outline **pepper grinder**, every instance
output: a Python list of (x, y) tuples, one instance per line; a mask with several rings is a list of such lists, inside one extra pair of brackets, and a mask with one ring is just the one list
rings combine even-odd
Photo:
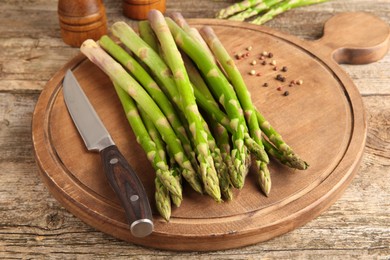
[(157, 9), (163, 13), (166, 11), (166, 0), (122, 0), (123, 4), (123, 11), (124, 15), (131, 19), (140, 20), (142, 20), (147, 19), (148, 12), (153, 9)]
[(98, 40), (103, 35), (107, 33), (107, 20), (104, 6), (101, 0), (59, 0), (58, 5), (58, 10), (59, 22), (61, 30), (61, 35), (65, 43), (74, 47), (80, 47), (83, 42), (88, 39)]

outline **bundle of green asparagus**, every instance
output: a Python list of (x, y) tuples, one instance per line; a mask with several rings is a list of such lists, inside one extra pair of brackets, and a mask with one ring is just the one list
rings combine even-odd
[(270, 155), (289, 167), (304, 170), (309, 165), (299, 158), (253, 104), (243, 78), (229, 54), (211, 28), (206, 26), (199, 31), (189, 26), (179, 12), (174, 14), (170, 18), (164, 17), (158, 10), (151, 10), (147, 21), (139, 22), (139, 35), (126, 22), (115, 22), (110, 29), (116, 40), (104, 35), (99, 41), (85, 40), (80, 49), (88, 58), (105, 72), (112, 81), (130, 125), (139, 143), (144, 150), (156, 173), (155, 184), (155, 195), (156, 207), (162, 217), (169, 221), (172, 203), (178, 207), (182, 201), (182, 185), (185, 180), (196, 192), (209, 194), (216, 202), (233, 199), (233, 189), (241, 189), (253, 159), (256, 166), (260, 189), (268, 196), (271, 188), (271, 179), (268, 167)]
[(260, 25), (272, 19), (278, 15), (289, 10), (294, 8), (316, 4), (328, 1), (330, 0), (245, 0), (234, 4), (226, 8), (221, 10), (216, 14), (216, 18), (233, 20), (238, 21), (243, 21), (256, 17), (249, 22)]

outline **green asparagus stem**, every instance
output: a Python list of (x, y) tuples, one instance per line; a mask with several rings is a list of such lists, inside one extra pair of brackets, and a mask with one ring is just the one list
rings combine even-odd
[(276, 16), (284, 12), (294, 8), (325, 2), (330, 0), (288, 0), (281, 2), (272, 7), (270, 10), (263, 15), (251, 21), (251, 23), (260, 25), (272, 19)]
[(177, 25), (181, 28), (191, 37), (201, 45), (202, 45), (204, 51), (205, 51), (210, 55), (210, 59), (215, 60), (212, 53), (207, 44), (202, 37), (199, 32), (196, 28), (190, 26), (186, 21), (182, 14), (178, 12), (174, 12), (170, 14), (170, 16), (174, 22), (175, 21)]
[[(180, 167), (174, 159), (170, 160), (172, 161), (170, 166), (171, 172), (172, 170), (172, 175), (176, 178), (179, 183), (181, 183), (181, 176), (182, 176), (180, 172)], [(172, 203), (177, 207), (181, 207), (180, 206), (182, 202), (183, 198), (175, 195), (172, 193), (170, 193)]]
[[(291, 153), (288, 155), (284, 155), (267, 140), (263, 137), (262, 141), (267, 153), (276, 158), (282, 163), (290, 167), (302, 170), (308, 169), (308, 164), (301, 159), (295, 153)], [(211, 117), (225, 128), (228, 132), (232, 133), (234, 132), (230, 126), (230, 122), (226, 114), (219, 109), (211, 100), (205, 97), (202, 93), (198, 93), (197, 98), (197, 102), (200, 107), (208, 113)], [(267, 130), (265, 126), (268, 128), (269, 124), (264, 118), (261, 114), (258, 120), (263, 131), (263, 133), (270, 135), (269, 129)], [(257, 145), (257, 143), (247, 134), (245, 134), (245, 145), (248, 147), (252, 147), (252, 152)], [(200, 92), (194, 84), (194, 92)], [(276, 131), (276, 130), (272, 128), (275, 132), (274, 135), (280, 136)], [(237, 184), (233, 183), (236, 188)], [(257, 110), (255, 114), (258, 114)]]
[[(231, 57), (218, 38), (211, 27), (206, 26), (201, 29), (201, 33), (213, 53), (226, 72), (237, 94), (240, 103), (244, 111), (244, 113), (247, 119), (247, 124), (248, 124), (251, 137), (259, 144), (262, 149), (263, 146), (261, 139), (261, 131), (257, 119), (255, 112), (255, 108), (252, 102), (251, 97), (243, 78), (234, 61)], [(269, 162), (269, 158), (264, 150), (262, 150), (261, 157), (260, 159), (267, 163)]]
[[(171, 77), (171, 73), (169, 69), (159, 55), (132, 30), (126, 23), (122, 22), (116, 22), (112, 27), (113, 34), (117, 37), (134, 53), (146, 64), (148, 65), (149, 69), (153, 71), (154, 75), (160, 80), (162, 89), (168, 95), (174, 100), (179, 100), (178, 93), (175, 83)], [(252, 146), (249, 147), (253, 153), (258, 154), (259, 149), (252, 142)], [(187, 149), (187, 145), (183, 146), (192, 163), (194, 168), (195, 166), (193, 160)], [(197, 100), (199, 99), (198, 95), (200, 91), (195, 91), (195, 95)], [(213, 59), (210, 59), (208, 54), (208, 60), (216, 66)], [(244, 167), (241, 171), (246, 171)]]
[(234, 92), (226, 78), (215, 63), (210, 59), (208, 54), (204, 52), (202, 47), (199, 43), (195, 41), (177, 25), (174, 21), (167, 17), (166, 20), (170, 30), (175, 39), (176, 44), (193, 60), (204, 76), (208, 84), (208, 86), (212, 88), (214, 95), (218, 97), (219, 101), (228, 113), (230, 120), (231, 127), (234, 132), (232, 137), (233, 141), (232, 158), (234, 158), (234, 163), (236, 171), (237, 184), (238, 182), (242, 188), (244, 181), (244, 177), (248, 170), (244, 162), (246, 161), (247, 153), (247, 148), (244, 144), (244, 134), (247, 128), (240, 105)]
[(233, 185), (230, 177), (233, 173), (235, 171), (232, 159), (230, 155), (231, 150), (229, 141), (230, 137), (228, 132), (225, 127), (220, 124), (214, 120), (209, 120), (210, 123), (213, 129), (216, 145), (219, 147), (222, 160), (224, 164), (224, 171), (221, 171), (220, 176), (220, 182), (221, 192), (223, 196), (226, 200), (233, 200), (233, 194), (232, 189)]
[(166, 152), (167, 151), (165, 142), (163, 140), (154, 123), (143, 109), (138, 105), (137, 104), (137, 108), (143, 124), (144, 124), (146, 130), (151, 139), (154, 143), (159, 156), (166, 162), (167, 161), (167, 157)]
[(264, 1), (254, 6), (250, 7), (244, 11), (238, 13), (228, 18), (228, 20), (240, 21), (244, 21), (246, 19), (254, 16), (260, 14), (260, 13), (269, 9), (276, 4), (282, 1), (283, 0), (262, 0)]
[(182, 110), (180, 100), (180, 96), (178, 90), (174, 81), (172, 77), (172, 73), (171, 71), (157, 52), (150, 47), (146, 42), (139, 37), (129, 25), (124, 22), (116, 22), (111, 26), (112, 33), (144, 63), (146, 64), (157, 79), (162, 83), (160, 86), (166, 95), (178, 106), (180, 110)]
[[(143, 109), (139, 107), (138, 109), (142, 120), (149, 135), (155, 144), (157, 151), (159, 151), (159, 155), (166, 160), (166, 155), (165, 151), (166, 149), (165, 144), (162, 138), (151, 119), (150, 118)], [(170, 164), (169, 168), (172, 175), (181, 186), (181, 179), (180, 168), (177, 164), (172, 155), (170, 153), (170, 157), (169, 160)], [(179, 207), (183, 199), (182, 196), (178, 196), (173, 193), (169, 193), (171, 198), (171, 200), (175, 205), (175, 206)], [(169, 154), (169, 149), (168, 152)]]
[[(186, 133), (185, 127), (183, 125), (176, 110), (173, 105), (165, 94), (160, 88), (158, 84), (154, 81), (147, 71), (132, 57), (121, 47), (117, 44), (111, 39), (107, 36), (102, 36), (99, 42), (100, 46), (104, 49), (113, 57), (119, 62), (131, 73), (134, 78), (138, 80), (145, 89), (154, 100), (163, 112), (169, 121), (175, 133), (180, 140), (186, 153), (190, 158), (192, 163), (192, 159), (190, 154), (192, 150), (190, 142)], [(195, 165), (192, 166), (196, 167)]]
[[(259, 111), (256, 111), (256, 116), (260, 125), (260, 127), (264, 133), (268, 138), (272, 144), (276, 147), (278, 151), (284, 157), (281, 161), (285, 161), (289, 163), (291, 167), (303, 170), (307, 169), (309, 167), (308, 163), (302, 160), (298, 155), (294, 153), (293, 149), (284, 141), (282, 137), (272, 126)], [(281, 156), (276, 156), (279, 157)]]
[(98, 45), (94, 40), (86, 40), (82, 45), (80, 49), (83, 54), (90, 60), (103, 70), (111, 80), (123, 88), (148, 115), (155, 124), (158, 130), (174, 156), (179, 165), (184, 169), (183, 176), (197, 192), (202, 192), (201, 185), (196, 173), (187, 157), (181, 144), (164, 114), (149, 95), (136, 80), (129, 75), (123, 67), (112, 58), (102, 49)]
[[(228, 117), (224, 112), (219, 109), (218, 105), (211, 94), (206, 87), (205, 89), (202, 83), (198, 83), (193, 85), (197, 103), (201, 108), (205, 111), (215, 120), (220, 124), (230, 133), (234, 133), (233, 129), (231, 128), (230, 121)], [(269, 154), (277, 158), (281, 163), (285, 164), (290, 167), (299, 169), (303, 170), (307, 168), (308, 164), (301, 159), (296, 154), (292, 152), (288, 155), (285, 156), (279, 152), (277, 148), (273, 147), (267, 140), (263, 138), (262, 140), (268, 154)], [(291, 147), (285, 148), (287, 144), (282, 140), (280, 135), (256, 109), (256, 115), (258, 119), (260, 126), (261, 130), (269, 137), (271, 137), (274, 141), (279, 140), (280, 146), (283, 150), (287, 150), (292, 151)], [(245, 144), (255, 155), (256, 151), (257, 143), (247, 134), (245, 134)], [(191, 70), (189, 66), (187, 70), (191, 76)], [(235, 182), (234, 184), (235, 188), (237, 185)]]
[(229, 16), (242, 11), (246, 10), (246, 9), (258, 4), (262, 2), (262, 0), (245, 0), (240, 2), (239, 2), (221, 10), (217, 13), (216, 18), (222, 19), (225, 18), (229, 17)]
[[(259, 179), (261, 180), (270, 179), (269, 172), (266, 165), (270, 162), (267, 154), (264, 149), (262, 141), (261, 132), (255, 112), (255, 108), (252, 102), (250, 94), (240, 72), (234, 62), (234, 61), (224, 47), (211, 27), (206, 26), (201, 29), (201, 33), (215, 56), (224, 69), (228, 76), (237, 94), (240, 103), (244, 111), (249, 129), (250, 135), (256, 142), (260, 146), (261, 150), (260, 152), (261, 156), (260, 160), (265, 163), (256, 162), (259, 165), (257, 174), (260, 175)], [(262, 190), (267, 194), (269, 193), (269, 187), (265, 181), (261, 181), (260, 184)]]
[[(234, 171), (233, 163), (230, 156), (229, 134), (223, 126), (216, 122), (212, 114), (208, 113), (209, 117), (213, 118), (207, 121), (210, 122), (214, 132), (215, 140), (210, 132), (208, 136), (212, 143), (209, 143), (216, 169), (218, 174), (221, 192), (222, 196), (226, 199), (229, 200), (233, 199), (232, 186), (230, 179), (230, 172)], [(199, 98), (214, 108), (215, 113), (219, 114), (221, 111), (199, 72), (193, 63), (188, 57), (187, 55), (183, 54), (183, 60), (195, 93), (197, 102), (199, 105)], [(229, 125), (229, 119), (223, 114), (223, 118), (219, 119), (222, 121), (226, 121), (226, 124)], [(219, 130), (215, 129), (217, 124), (219, 126)], [(226, 149), (226, 145), (229, 147)], [(224, 148), (223, 152), (221, 148)], [(213, 154), (213, 148), (215, 152)]]
[(200, 170), (205, 189), (205, 191), (217, 201), (221, 201), (221, 197), (218, 179), (213, 160), (211, 156), (210, 149), (207, 140), (207, 133), (204, 129), (198, 108), (195, 99), (192, 88), (179, 51), (166, 23), (165, 19), (161, 12), (157, 10), (153, 10), (149, 12), (148, 17), (150, 23), (159, 41), (166, 58), (168, 65), (172, 71), (175, 82), (180, 94), (180, 99), (182, 104), (183, 112), (188, 122), (189, 126), (196, 148), (198, 160), (200, 164)]
[[(155, 76), (159, 83), (158, 85), (151, 83), (153, 80), (147, 73), (143, 73), (141, 69), (137, 69), (141, 66), (137, 66), (125, 59), (123, 62), (131, 66), (126, 66), (130, 70), (132, 70), (134, 75), (137, 75), (137, 79), (145, 86), (151, 85), (153, 87), (159, 86), (166, 96), (173, 101), (176, 106), (180, 108), (179, 93), (172, 77), (171, 71), (156, 51), (154, 50), (144, 41), (124, 22), (117, 22), (112, 26), (113, 34), (117, 37), (144, 63)], [(188, 136), (186, 136), (185, 126), (180, 127), (177, 124), (178, 128), (175, 130), (183, 146), (185, 152), (195, 170), (199, 168), (189, 140)], [(151, 45), (157, 45), (154, 33), (153, 35), (149, 35), (148, 39)], [(171, 118), (182, 123), (186, 123), (184, 121)], [(180, 113), (178, 110), (177, 114), (180, 118)], [(140, 75), (136, 72), (141, 72)], [(136, 67), (136, 71), (134, 71)]]
[[(205, 97), (211, 104), (212, 105), (218, 107), (218, 105), (209, 89), (207, 85), (204, 81), (201, 75), (196, 67), (191, 60), (187, 55), (183, 53), (182, 56), (184, 64), (191, 82), (197, 90), (199, 90), (203, 97)], [(197, 97), (196, 94), (195, 97)]]
[[(231, 200), (232, 196), (231, 191), (231, 185), (229, 171), (228, 167), (223, 158), (219, 147), (216, 143), (216, 140), (210, 130), (207, 122), (202, 117), (204, 128), (207, 133), (207, 140), (210, 148), (212, 159), (213, 157), (214, 164), (218, 177), (220, 190), (223, 197), (229, 200)], [(208, 120), (211, 124), (216, 122), (212, 120)]]
[(114, 83), (114, 87), (122, 105), (126, 116), (131, 127), (132, 128), (138, 142), (144, 150), (148, 158), (156, 172), (157, 177), (158, 177), (163, 185), (171, 192), (176, 195), (180, 197), (182, 196), (182, 189), (180, 183), (178, 183), (175, 177), (171, 173), (167, 164), (165, 156), (164, 150), (159, 150), (151, 138), (141, 118), (136, 105), (132, 98), (126, 93), (126, 91), (119, 87), (118, 84)]
[(257, 170), (257, 176), (260, 188), (264, 193), (267, 197), (269, 195), (271, 188), (271, 178), (269, 170), (266, 163), (265, 163), (261, 161), (257, 160), (256, 163), (258, 169)]
[(154, 34), (153, 30), (150, 25), (149, 21), (145, 20), (138, 22), (139, 33), (141, 38), (154, 50), (157, 52), (159, 48), (158, 43), (155, 38), (156, 38), (155, 34)]
[(169, 195), (169, 190), (175, 194), (175, 196), (182, 197), (181, 192), (181, 185), (169, 170), (166, 160), (164, 151), (159, 149), (152, 140), (142, 121), (137, 109), (136, 105), (132, 99), (124, 90), (114, 83), (115, 89), (124, 109), (127, 118), (132, 128), (138, 142), (142, 146), (153, 166), (156, 172), (155, 187), (155, 195), (156, 207), (161, 216), (168, 221), (171, 214), (171, 201)]
[(168, 190), (161, 182), (157, 177), (155, 180), (155, 199), (156, 207), (161, 216), (167, 221), (169, 221), (171, 214), (171, 201), (170, 196)]

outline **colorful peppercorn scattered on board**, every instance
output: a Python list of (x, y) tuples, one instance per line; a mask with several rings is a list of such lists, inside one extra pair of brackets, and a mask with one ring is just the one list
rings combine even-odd
[[(111, 83), (107, 76), (81, 54), (70, 61), (48, 82), (39, 99), (33, 117), (33, 141), (36, 159), (41, 171), (42, 178), (51, 192), (67, 209), (94, 228), (123, 240), (150, 247), (175, 250), (193, 250), (204, 251), (234, 248), (264, 241), (292, 230), (297, 227), (303, 225), (323, 212), (340, 196), (353, 178), (358, 168), (365, 142), (367, 126), (363, 104), (360, 95), (352, 81), (336, 63), (362, 64), (376, 61), (385, 55), (389, 47), (389, 26), (376, 18), (362, 13), (345, 13), (334, 17), (326, 23), (323, 39), (313, 42), (307, 42), (268, 28), (249, 24), (215, 20), (189, 20), (193, 26), (211, 25), (232, 56), (239, 52), (248, 52), (248, 56), (236, 61), (251, 93), (254, 104), (278, 130), (295, 151), (303, 157), (310, 165), (309, 169), (302, 171), (292, 170), (273, 161), (269, 166), (272, 175), (273, 189), (267, 198), (262, 194), (252, 173), (248, 174), (243, 190), (234, 190), (234, 199), (229, 202), (217, 203), (208, 196), (201, 196), (184, 186), (182, 206), (174, 209), (168, 223), (156, 214), (154, 232), (147, 238), (135, 238), (130, 235), (123, 210), (105, 178), (98, 155), (87, 152), (67, 112), (62, 95), (62, 80), (67, 69), (73, 69), (91, 102), (121, 150), (138, 173), (153, 202), (154, 172), (146, 157), (133, 136)], [(272, 54), (264, 65), (260, 62), (250, 63), (265, 51)], [(279, 73), (286, 78), (285, 82), (275, 79)], [(288, 71), (280, 71), (284, 66), (288, 67)], [(257, 72), (252, 76), (251, 69)]]

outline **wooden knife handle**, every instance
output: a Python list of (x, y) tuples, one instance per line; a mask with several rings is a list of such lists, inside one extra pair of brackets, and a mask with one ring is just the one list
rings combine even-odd
[(100, 151), (101, 158), (103, 162), (105, 173), (111, 186), (120, 200), (125, 211), (132, 235), (136, 237), (144, 237), (150, 234), (153, 230), (152, 213), (148, 198), (142, 183), (135, 172), (124, 157), (120, 152), (116, 145), (112, 145)]

